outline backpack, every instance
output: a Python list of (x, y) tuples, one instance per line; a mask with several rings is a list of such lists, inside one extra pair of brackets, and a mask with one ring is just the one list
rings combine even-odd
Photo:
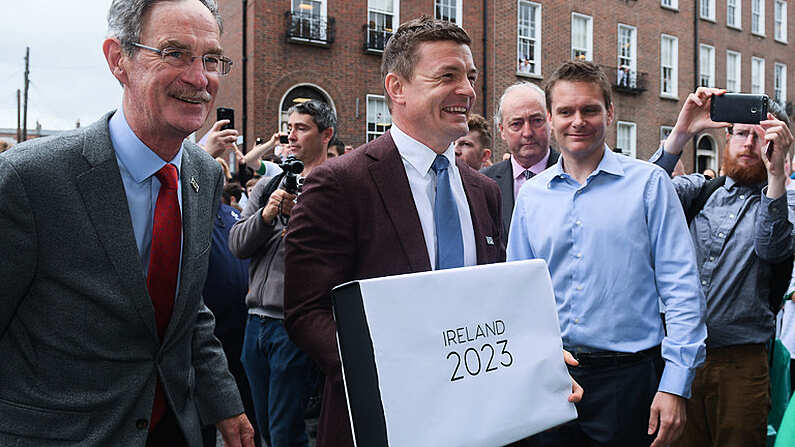
[[(763, 264), (768, 267), (770, 272), (769, 281), (769, 290), (768, 303), (773, 313), (777, 314), (783, 303), (783, 299), (787, 292), (792, 276), (795, 256), (789, 255), (784, 261), (777, 263), (770, 263), (760, 260)], [(708, 180), (704, 183), (698, 195), (691, 204), (689, 208), (685, 209), (685, 214), (688, 226), (689, 227), (693, 220), (702, 210), (710, 196), (719, 188), (725, 184), (726, 176), (720, 176), (716, 178)]]

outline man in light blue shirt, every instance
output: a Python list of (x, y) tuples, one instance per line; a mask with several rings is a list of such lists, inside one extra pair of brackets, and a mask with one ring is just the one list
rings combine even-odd
[[(607, 129), (613, 119), (610, 86), (604, 73), (591, 62), (569, 61), (556, 70), (546, 88), (547, 114), (562, 156), (556, 165), (528, 181), (519, 193), (509, 235), (507, 260), (542, 258), (548, 263), (554, 286), (564, 347), (575, 355), (581, 364), (569, 371), (586, 391), (578, 406), (578, 420), (532, 438), (532, 445), (577, 445), (664, 446), (679, 437), (685, 424), (685, 407), (696, 368), (705, 360), (705, 299), (699, 285), (694, 250), (687, 231), (681, 205), (666, 173), (653, 165), (613, 153), (605, 144)], [(666, 306), (667, 336), (659, 315), (658, 295)]]

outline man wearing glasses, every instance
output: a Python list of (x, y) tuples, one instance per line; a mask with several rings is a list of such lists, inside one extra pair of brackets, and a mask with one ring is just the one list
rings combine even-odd
[(60, 136), (21, 144), (0, 156), (0, 283), (0, 384), (0, 445), (169, 445), (201, 445), (200, 426), (215, 422), (229, 446), (253, 446), (253, 430), (247, 419), (219, 342), (213, 336), (214, 319), (200, 297), (207, 269), (211, 230), (223, 183), (220, 168), (205, 152), (184, 139), (202, 125), (212, 107), (220, 76), (228, 73), (232, 62), (223, 56), (220, 44), (221, 22), (214, 0), (129, 1), (113, 0), (108, 16), (109, 36), (102, 45), (111, 72), (123, 86), (122, 106), (93, 125)]
[[(706, 299), (707, 348), (704, 366), (696, 372), (691, 398), (687, 402), (687, 424), (677, 446), (765, 446), (768, 414), (770, 407), (767, 343), (775, 333), (775, 313), (783, 297), (775, 296), (776, 303), (769, 300), (771, 278), (794, 252), (795, 191), (787, 190), (784, 163), (793, 141), (787, 114), (776, 102), (770, 100), (768, 117), (757, 125), (713, 122), (710, 118), (711, 98), (723, 90), (702, 87), (688, 96), (672, 132), (651, 160), (671, 173), (686, 143), (707, 129), (727, 128), (722, 163), (726, 175), (710, 181), (701, 174), (676, 176), (672, 181), (680, 200), (688, 213), (691, 236), (695, 247), (701, 285)], [(700, 212), (690, 210), (704, 197)], [(786, 281), (790, 267), (785, 267)], [(701, 190), (713, 192), (704, 196)]]

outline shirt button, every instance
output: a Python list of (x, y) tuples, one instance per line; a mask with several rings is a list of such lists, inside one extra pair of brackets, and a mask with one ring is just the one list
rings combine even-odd
[(148, 420), (146, 419), (141, 418), (136, 421), (136, 428), (140, 430), (143, 430), (147, 428), (148, 426)]
[(745, 196), (744, 195), (740, 195), (739, 198), (740, 200), (744, 200), (745, 198)]
[(576, 285), (576, 290), (580, 291), (583, 290), (583, 287), (579, 285), (577, 287)]
[(730, 214), (730, 218), (733, 219), (735, 218), (735, 215), (734, 214)]
[(715, 258), (714, 256), (710, 256), (709, 260), (712, 261), (716, 260), (715, 259)]
[(719, 233), (718, 236), (720, 238), (724, 238), (724, 233)]
[(577, 253), (576, 256), (578, 258), (582, 258), (582, 253)]
[(702, 280), (701, 283), (704, 287), (705, 286), (707, 285), (707, 281), (706, 280)]
[(575, 325), (577, 322), (578, 324), (580, 320), (578, 318), (574, 320)]
[(576, 223), (577, 226), (581, 226), (582, 224), (583, 223), (579, 220), (577, 220)]

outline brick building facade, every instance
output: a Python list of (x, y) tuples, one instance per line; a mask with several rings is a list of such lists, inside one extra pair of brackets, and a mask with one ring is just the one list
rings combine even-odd
[[(522, 79), (542, 85), (560, 63), (572, 57), (586, 58), (604, 67), (614, 86), (615, 121), (608, 134), (608, 145), (645, 160), (649, 157), (674, 122), (686, 96), (700, 84), (747, 92), (758, 90), (789, 104), (790, 70), (795, 69), (795, 54), (788, 43), (788, 36), (794, 36), (786, 0), (597, 0), (585, 2), (530, 0), (232, 0), (219, 0), (225, 23), (223, 46), (236, 63), (231, 75), (223, 81), (216, 105), (236, 108), (238, 130), (242, 124), (242, 9), (245, 4), (248, 15), (247, 97), (248, 103), (247, 147), (259, 136), (267, 139), (283, 122), (283, 110), (303, 98), (319, 98), (331, 103), (339, 119), (338, 137), (356, 147), (388, 128), (389, 118), (384, 102), (380, 71), (381, 50), (390, 33), (400, 23), (423, 14), (455, 20), (471, 34), (473, 59), (481, 72), (476, 87), (478, 98), (474, 110), (492, 120), (500, 93), (509, 85)], [(699, 136), (685, 151), (683, 158), (688, 171), (719, 166), (719, 156), (725, 141), (721, 131)], [(495, 160), (506, 150), (505, 144), (495, 137)], [(698, 158), (691, 147), (698, 144)]]

